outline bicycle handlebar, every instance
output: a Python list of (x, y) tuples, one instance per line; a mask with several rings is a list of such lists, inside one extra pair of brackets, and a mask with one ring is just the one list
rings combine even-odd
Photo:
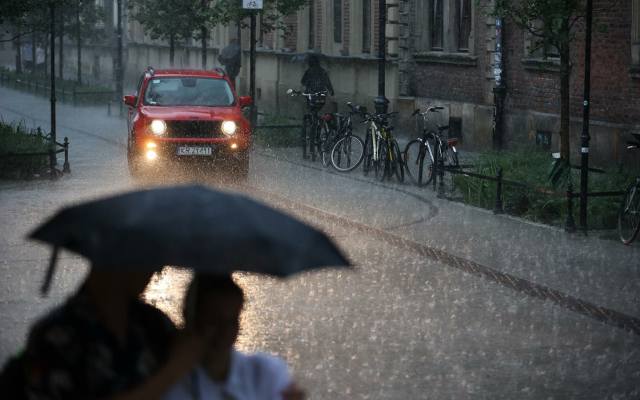
[(288, 89), (286, 93), (292, 97), (297, 96), (301, 96), (308, 97), (306, 98), (310, 99), (313, 97), (323, 97), (327, 95), (328, 91), (322, 91), (314, 93), (307, 93), (297, 90), (292, 89)]
[(415, 116), (419, 114), (424, 116), (425, 115), (430, 112), (439, 112), (439, 111), (444, 109), (444, 107), (440, 106), (433, 106), (427, 108), (426, 111), (423, 112), (422, 113), (420, 108), (415, 109), (413, 113), (412, 112), (412, 116)]

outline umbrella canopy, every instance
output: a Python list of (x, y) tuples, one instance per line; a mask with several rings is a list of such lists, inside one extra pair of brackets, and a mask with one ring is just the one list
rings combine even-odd
[[(54, 245), (54, 259), (58, 248), (65, 248), (84, 256), (97, 268), (151, 269), (169, 265), (190, 268), (199, 272), (225, 274), (235, 271), (249, 271), (284, 277), (301, 271), (326, 266), (350, 266), (349, 262), (334, 243), (324, 233), (284, 213), (242, 195), (219, 191), (199, 186), (177, 186), (135, 191), (85, 203), (63, 209), (30, 234), (30, 238)], [(49, 275), (54, 271), (52, 262)]]

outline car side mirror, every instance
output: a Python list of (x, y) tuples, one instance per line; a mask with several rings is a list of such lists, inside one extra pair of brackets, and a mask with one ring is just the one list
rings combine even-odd
[(131, 95), (126, 95), (123, 97), (123, 101), (127, 106), (134, 107), (136, 106), (137, 98), (137, 96)]
[(239, 99), (239, 104), (241, 108), (247, 107), (252, 105), (253, 104), (253, 100), (251, 96), (240, 96)]

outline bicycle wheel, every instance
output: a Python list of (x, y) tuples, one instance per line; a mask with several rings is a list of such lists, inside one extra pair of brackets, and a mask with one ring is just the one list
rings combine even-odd
[(640, 228), (640, 183), (636, 182), (628, 187), (618, 214), (618, 230), (619, 236), (622, 242), (627, 245), (633, 242), (637, 235)]
[(459, 167), (459, 163), (458, 156), (457, 152), (452, 149), (454, 148), (448, 147), (446, 153), (446, 158), (445, 160), (447, 164), (447, 166), (457, 168)]
[(404, 182), (405, 170), (403, 158), (397, 141), (394, 138), (391, 142), (391, 151), (389, 152), (390, 160), (391, 171), (396, 177), (399, 182)]
[(366, 177), (373, 167), (373, 147), (372, 140), (370, 132), (367, 132), (364, 144), (363, 163), (363, 173)]
[(390, 151), (386, 140), (380, 140), (378, 143), (378, 160), (373, 160), (374, 166), (375, 176), (377, 180), (382, 181), (388, 176), (390, 175), (390, 160), (389, 155)]
[(364, 144), (360, 138), (351, 134), (349, 134), (338, 140), (333, 147), (331, 153), (331, 163), (336, 170), (342, 172), (348, 172), (358, 167), (364, 158)]
[(432, 174), (434, 158), (433, 155), (433, 147), (431, 141), (423, 141), (418, 139), (414, 139), (408, 143), (405, 149), (405, 167), (410, 180), (416, 185), (421, 187), (429, 184), (432, 179)]
[(319, 122), (316, 118), (312, 124), (310, 149), (311, 157), (311, 161), (316, 161), (317, 156), (320, 150), (319, 145), (320, 141), (321, 127)]

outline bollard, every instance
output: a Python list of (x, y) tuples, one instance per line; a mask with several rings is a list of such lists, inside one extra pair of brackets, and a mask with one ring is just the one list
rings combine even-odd
[(75, 108), (77, 105), (77, 90), (75, 85), (74, 84), (72, 91), (72, 103)]
[(49, 150), (49, 155), (50, 173), (50, 177), (51, 181), (56, 179), (56, 174), (55, 163), (56, 165), (55, 156), (56, 158), (54, 147), (50, 145)]
[(566, 194), (567, 200), (567, 215), (565, 223), (565, 232), (572, 233), (576, 231), (576, 227), (575, 222), (573, 216), (573, 190), (572, 183), (570, 180), (567, 190)]
[(107, 115), (110, 116), (111, 116), (111, 101), (110, 99), (107, 103)]
[(65, 160), (63, 166), (63, 173), (70, 173), (70, 166), (68, 158), (68, 152), (69, 144), (68, 137), (65, 137), (64, 140), (63, 144), (64, 148), (64, 154)]
[(496, 177), (497, 181), (496, 200), (493, 212), (495, 214), (504, 214), (503, 199), (503, 171), (502, 167), (498, 167), (497, 173)]

